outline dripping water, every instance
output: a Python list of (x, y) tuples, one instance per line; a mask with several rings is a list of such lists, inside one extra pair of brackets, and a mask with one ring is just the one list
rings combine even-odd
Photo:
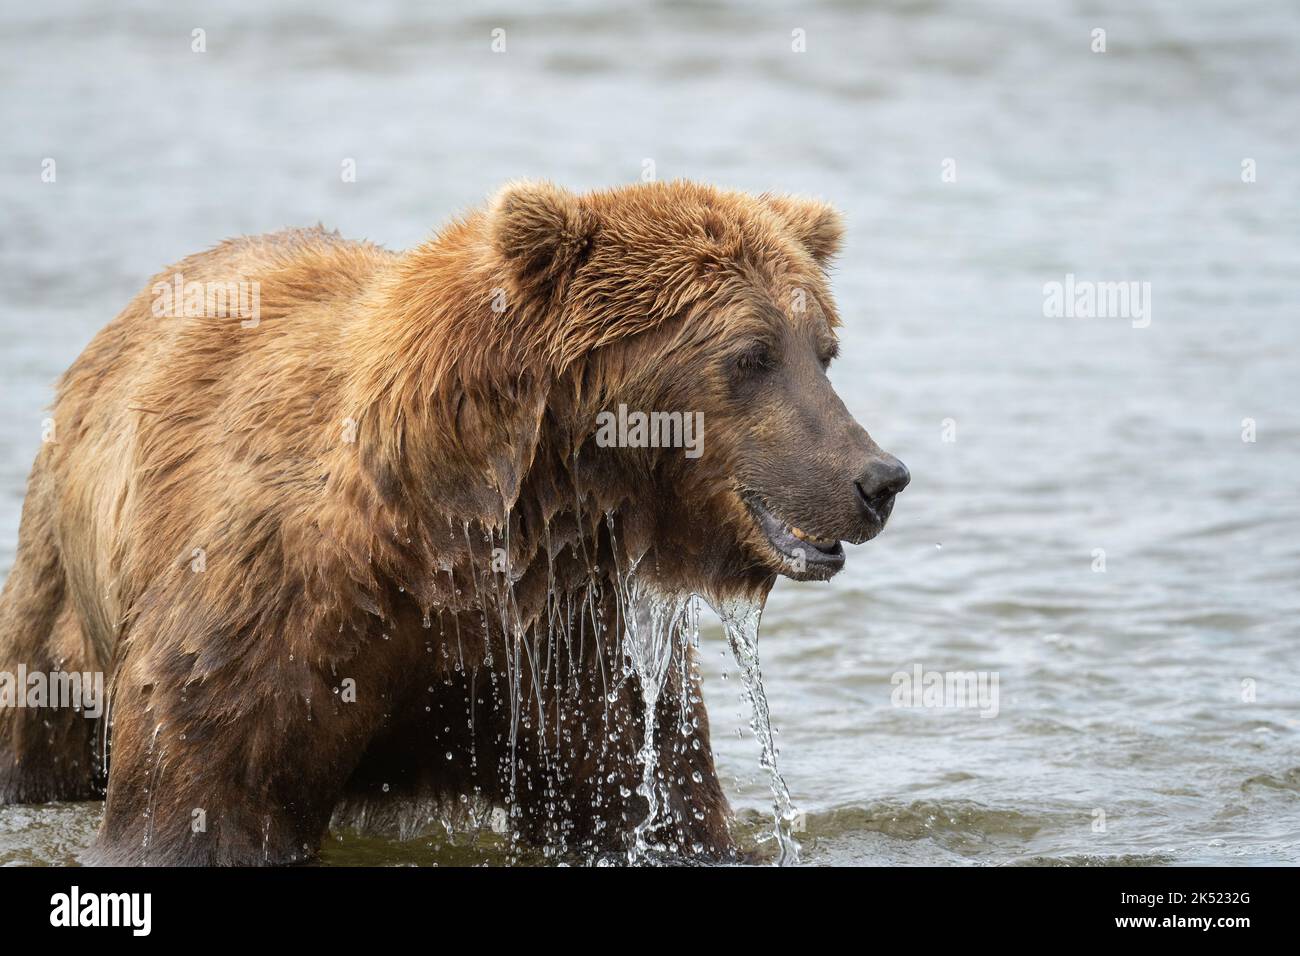
[(628, 855), (629, 863), (638, 862), (657, 847), (650, 840), (655, 828), (671, 824), (672, 820), (662, 820), (656, 783), (661, 774), (659, 750), (655, 742), (658, 725), (658, 704), (676, 661), (684, 690), (689, 686), (685, 672), (692, 625), (699, 618), (690, 611), (696, 598), (690, 595), (663, 595), (652, 592), (636, 579), (634, 570), (622, 579), (619, 598), (626, 609), (625, 657), (641, 689), (643, 734), (637, 760), (641, 768), (641, 782), (637, 791), (647, 802), (647, 813), (631, 834)]
[(773, 797), (773, 833), (778, 849), (777, 865), (798, 864), (800, 846), (794, 835), (794, 825), (797, 814), (792, 805), (788, 788), (779, 770), (768, 705), (763, 685), (758, 652), (758, 634), (762, 608), (759, 603), (734, 599), (720, 602), (714, 609), (721, 620), (727, 640), (737, 664), (744, 685), (743, 696), (751, 707), (750, 727), (761, 748), (761, 765), (767, 773)]

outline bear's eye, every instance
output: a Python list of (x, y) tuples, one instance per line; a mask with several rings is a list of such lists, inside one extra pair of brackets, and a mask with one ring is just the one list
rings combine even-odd
[(769, 370), (775, 367), (775, 357), (773, 349), (765, 342), (755, 342), (737, 355), (733, 363), (736, 372), (742, 375), (746, 375)]
[(839, 351), (838, 344), (833, 344), (821, 351), (819, 358), (824, 370), (827, 370), (831, 364), (838, 355)]

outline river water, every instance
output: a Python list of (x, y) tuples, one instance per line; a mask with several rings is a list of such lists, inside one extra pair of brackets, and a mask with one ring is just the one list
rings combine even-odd
[[(405, 248), (512, 176), (547, 177), (578, 189), (659, 177), (822, 195), (844, 210), (850, 231), (833, 280), (846, 324), (833, 380), (852, 412), (914, 475), (884, 535), (849, 552), (848, 569), (830, 584), (779, 583), (762, 617), (761, 670), (803, 864), (1296, 863), (1300, 858), (1300, 496), (1300, 7), (1290, 0), (1021, 3), (1002, 2), (549, 4), (475, 3), (102, 4), (80, 1), (5, 6), (0, 21), (0, 568), (11, 564), (24, 485), (55, 377), (158, 267), (228, 236), (321, 221), (347, 235)], [(717, 758), (745, 842), (758, 847), (771, 831), (772, 793), (722, 627), (708, 619), (701, 638)], [(0, 863), (68, 862), (93, 838), (98, 804), (0, 808)], [(337, 835), (326, 840), (324, 863), (496, 863), (508, 857), (491, 831), (396, 842)], [(1143, 316), (1051, 317), (1043, 286), (1075, 281), (1148, 283)], [(973, 672), (998, 693), (981, 707), (906, 697), (906, 677)], [(45, 159), (55, 160), (56, 182), (41, 181)]]

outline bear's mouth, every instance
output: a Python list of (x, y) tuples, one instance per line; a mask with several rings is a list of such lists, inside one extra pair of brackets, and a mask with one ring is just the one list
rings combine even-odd
[(754, 494), (747, 494), (743, 499), (771, 548), (779, 556), (783, 574), (798, 580), (826, 580), (842, 569), (845, 562), (845, 554), (840, 540), (815, 536), (782, 519)]

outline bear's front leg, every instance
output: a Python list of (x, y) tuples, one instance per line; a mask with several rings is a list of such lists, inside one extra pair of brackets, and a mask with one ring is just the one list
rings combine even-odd
[(709, 724), (693, 650), (688, 649), (686, 666), (671, 675), (658, 700), (655, 729), (658, 764), (656, 769), (657, 809), (654, 823), (650, 829), (653, 840), (671, 852), (692, 859), (731, 861), (738, 859), (738, 852), (730, 830), (731, 812), (717, 776), (711, 746)]
[(517, 777), (513, 789), (514, 812), (523, 835), (530, 842), (590, 856), (614, 852), (634, 859), (647, 850), (690, 860), (732, 861), (739, 857), (730, 830), (730, 811), (714, 768), (707, 717), (694, 667), (675, 664), (658, 697), (654, 713), (654, 746), (650, 776), (654, 789), (654, 815), (645, 794), (646, 769), (644, 760), (645, 700), (639, 679), (624, 674), (621, 663), (611, 669), (608, 657), (602, 670), (598, 662), (586, 669), (579, 681), (551, 695), (546, 708), (552, 719), (530, 719), (527, 756), (519, 756), (517, 770), (528, 771), (528, 777)]
[[(113, 699), (115, 709), (110, 767), (104, 821), (88, 862), (117, 865), (284, 865), (313, 859), (346, 776), (356, 759), (357, 745), (346, 720), (320, 710), (309, 716), (301, 699), (295, 715), (281, 703), (265, 701), (239, 712), (221, 711), (221, 704), (191, 690), (189, 703), (179, 693), (154, 686), (153, 691), (125, 690)], [(189, 706), (218, 708), (210, 715), (178, 716), (178, 709)]]
[[(400, 658), (399, 640), (381, 644), (386, 657), (362, 637), (353, 658), (306, 655), (281, 633), (237, 641), (230, 635), (208, 640), (207, 647), (229, 648), (231, 652), (194, 656), (183, 641), (155, 640), (146, 648), (129, 639), (122, 644), (110, 694), (111, 734), (104, 822), (88, 862), (124, 865), (283, 865), (313, 859), (346, 781), (391, 708), (397, 672), (410, 666)], [(174, 619), (201, 622), (201, 617), (177, 615)], [(139, 633), (150, 635), (141, 618)]]

